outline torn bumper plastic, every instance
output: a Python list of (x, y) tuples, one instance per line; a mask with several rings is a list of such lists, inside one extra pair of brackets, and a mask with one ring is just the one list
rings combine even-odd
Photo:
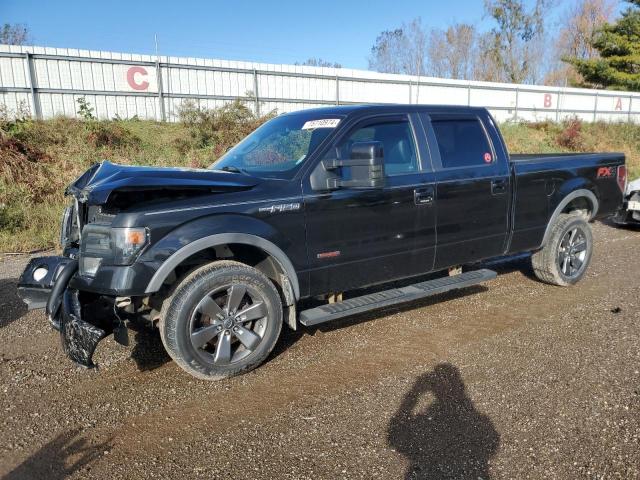
[(71, 360), (84, 367), (91, 368), (95, 366), (92, 360), (93, 353), (94, 353), (98, 343), (107, 335), (106, 331), (81, 319), (81, 309), (77, 290), (65, 289), (63, 295), (60, 316), (60, 332), (63, 349)]

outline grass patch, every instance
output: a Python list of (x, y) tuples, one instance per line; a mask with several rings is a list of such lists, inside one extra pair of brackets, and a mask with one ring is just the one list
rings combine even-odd
[[(272, 115), (257, 117), (239, 101), (216, 110), (199, 109), (193, 104), (186, 103), (181, 111), (181, 122), (171, 123), (137, 120), (120, 120), (106, 121), (59, 118), (43, 121), (34, 121), (24, 116), (10, 119), (0, 113), (0, 252), (23, 252), (56, 246), (62, 210), (68, 201), (63, 194), (65, 187), (96, 161), (109, 160), (115, 163), (162, 166), (206, 167)], [(640, 176), (640, 125), (599, 123), (591, 124), (572, 121), (564, 123), (503, 124), (501, 129), (510, 151), (514, 153), (530, 153), (620, 151), (626, 154), (631, 179)]]

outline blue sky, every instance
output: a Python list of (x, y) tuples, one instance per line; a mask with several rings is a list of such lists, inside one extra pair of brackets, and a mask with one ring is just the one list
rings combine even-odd
[[(166, 55), (189, 56), (281, 63), (291, 63), (313, 57), (320, 57), (353, 68), (366, 68), (368, 55), (378, 33), (395, 27), (419, 15), (429, 27), (443, 27), (455, 22), (481, 23), (485, 28), (490, 21), (483, 19), (483, 0), (422, 1), (418, 0), (385, 0), (251, 1), (241, 0), (227, 1), (159, 0), (155, 1), (43, 0), (0, 0), (0, 23), (24, 23), (30, 28), (33, 43), (37, 45), (142, 53), (154, 53), (154, 34), (158, 35), (160, 53)], [(570, 0), (560, 0), (560, 9)]]

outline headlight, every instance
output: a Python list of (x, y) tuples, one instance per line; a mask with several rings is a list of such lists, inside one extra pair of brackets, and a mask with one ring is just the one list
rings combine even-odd
[(144, 228), (112, 228), (107, 226), (93, 225), (88, 225), (83, 229), (80, 253), (80, 273), (84, 275), (93, 276), (101, 264), (112, 265), (130, 265), (148, 242), (148, 231)]
[(119, 265), (125, 265), (133, 263), (137, 255), (147, 243), (147, 232), (145, 228), (113, 228), (111, 230), (114, 247), (114, 251), (115, 255), (114, 262)]

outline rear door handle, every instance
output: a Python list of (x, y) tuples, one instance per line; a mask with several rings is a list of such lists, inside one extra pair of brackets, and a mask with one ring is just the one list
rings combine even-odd
[(496, 179), (491, 181), (491, 193), (494, 195), (498, 195), (505, 194), (507, 191), (507, 181), (504, 179)]
[(433, 204), (435, 191), (433, 187), (424, 187), (422, 188), (418, 188), (414, 190), (414, 201), (416, 205), (428, 205)]

